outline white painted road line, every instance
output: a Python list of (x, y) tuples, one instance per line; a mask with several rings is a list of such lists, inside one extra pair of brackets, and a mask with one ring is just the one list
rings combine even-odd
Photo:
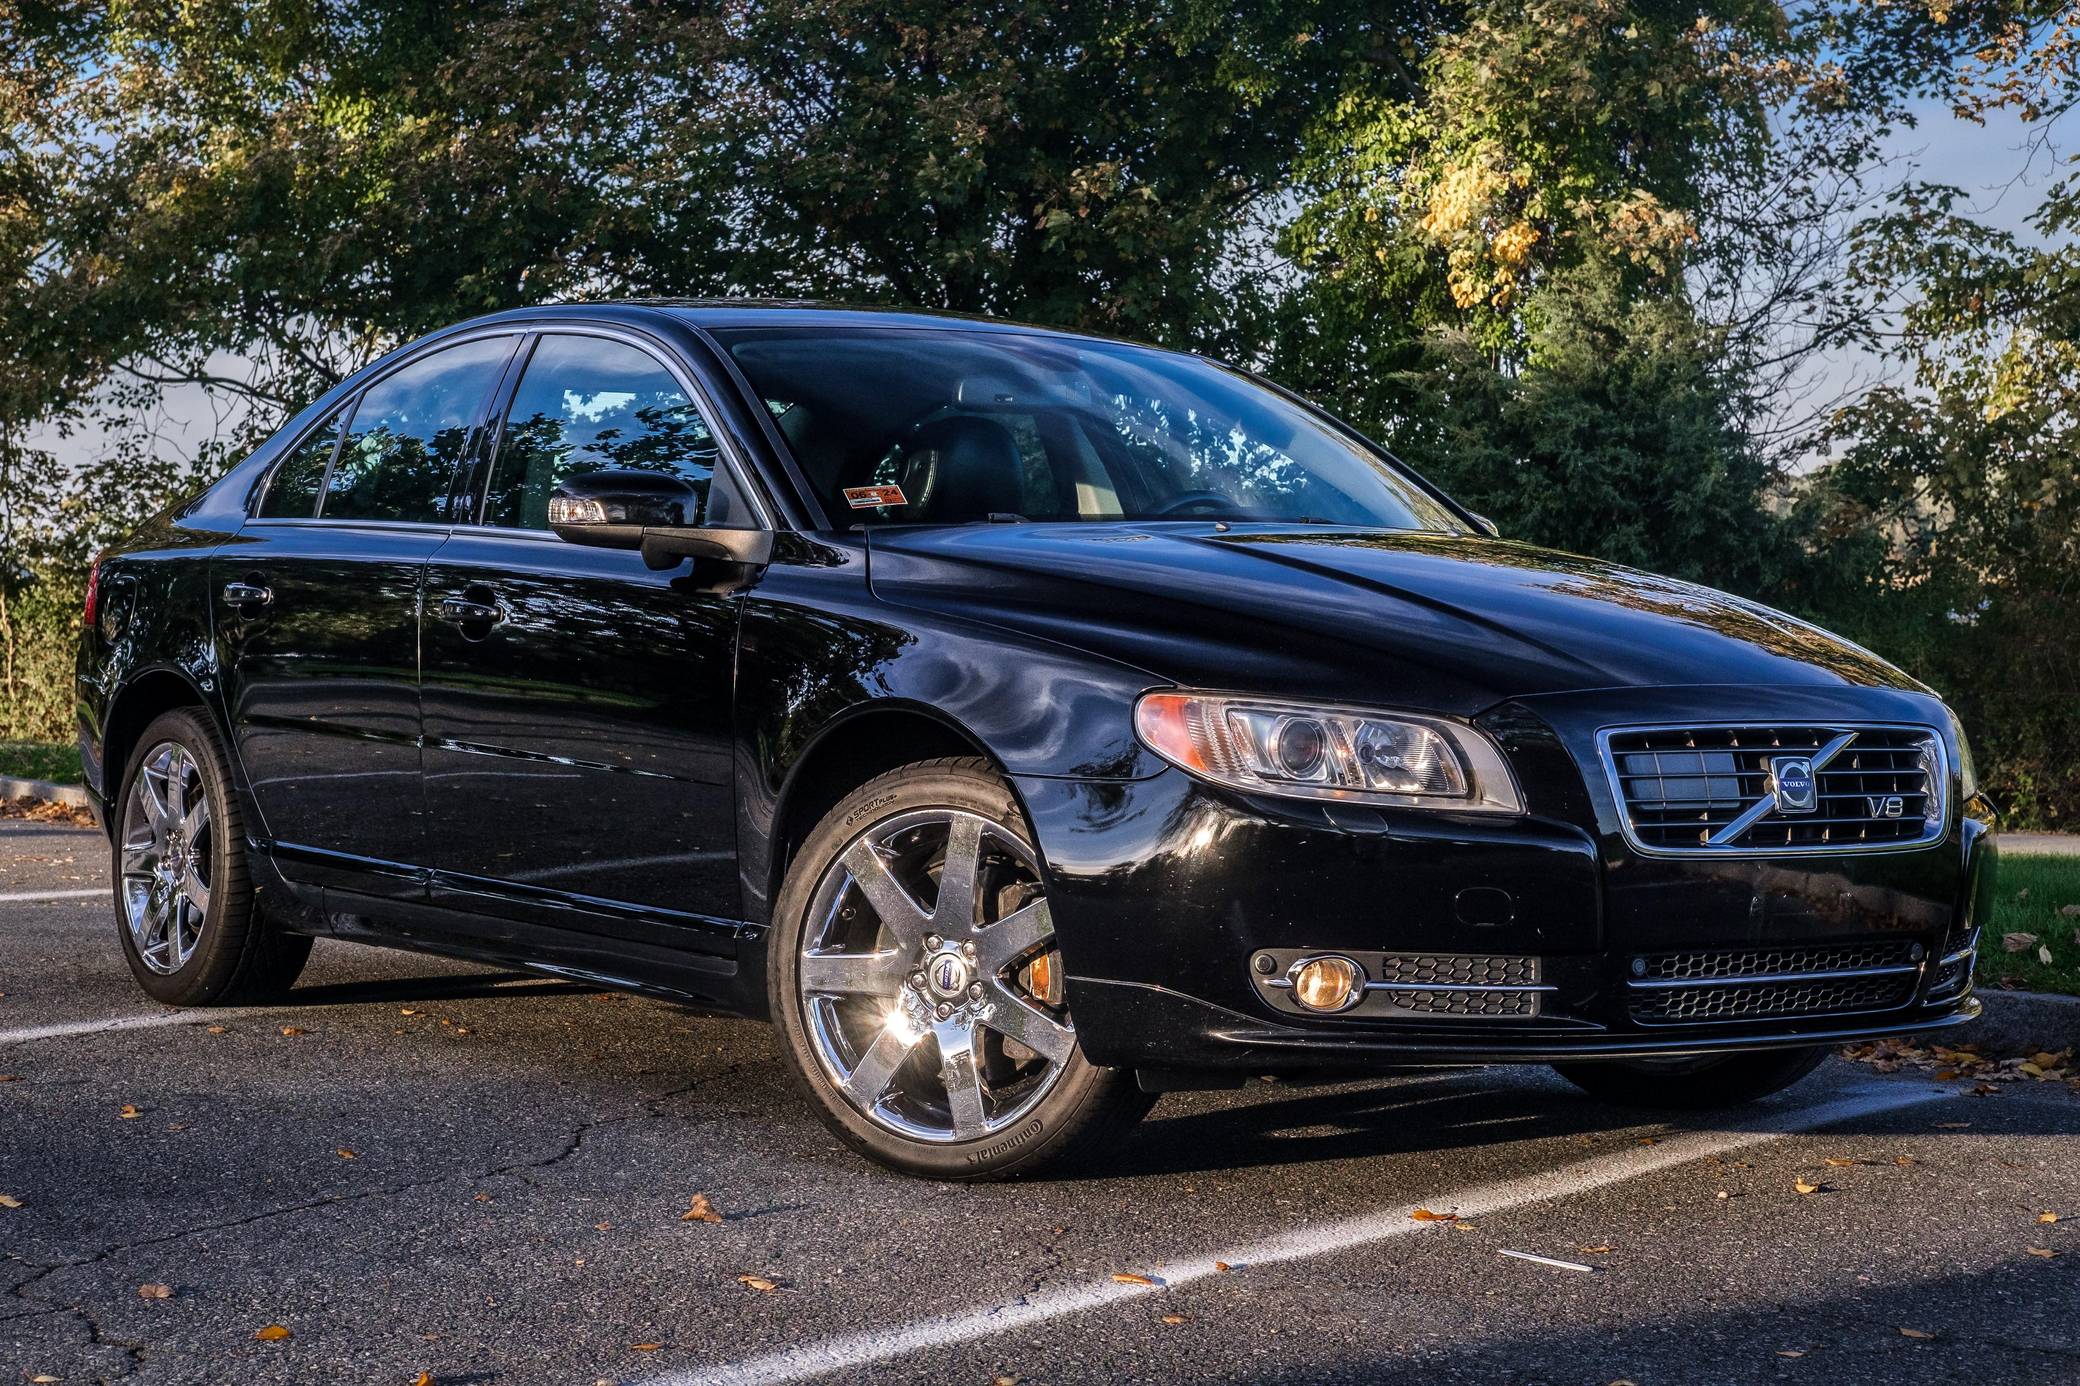
[(0, 893), (0, 903), (47, 901), (98, 898), (109, 896), (109, 887), (98, 887), (89, 889), (31, 892), (12, 892)]
[(0, 1031), (0, 1045), (120, 1031), (213, 1023), (225, 1016), (237, 1016), (252, 1013), (239, 1009), (177, 1011), (69, 1022)]
[(1435, 1225), (1411, 1220), (1415, 1207), (1455, 1211), (1469, 1219), (1586, 1193), (1676, 1166), (1845, 1121), (1910, 1108), (1957, 1094), (1906, 1083), (1864, 1084), (1817, 1106), (1774, 1114), (1766, 1126), (1669, 1136), (1656, 1144), (1512, 1180), (1439, 1193), (1418, 1204), (1397, 1206), (1159, 1265), (1127, 1267), (1158, 1280), (1154, 1286), (1122, 1284), (1109, 1280), (1071, 1285), (1016, 1301), (825, 1340), (754, 1358), (649, 1378), (647, 1386), (773, 1386), (863, 1368), (920, 1352), (955, 1346), (1154, 1294), (1219, 1274), (1217, 1261), (1241, 1272), (1257, 1267), (1335, 1254), (1422, 1232)]

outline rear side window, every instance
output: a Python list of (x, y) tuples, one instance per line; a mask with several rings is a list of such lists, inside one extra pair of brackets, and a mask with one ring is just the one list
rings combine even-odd
[(727, 523), (709, 500), (719, 450), (709, 428), (675, 378), (653, 355), (633, 346), (598, 336), (544, 335), (531, 357), (509, 408), (486, 499), (483, 524), (507, 528), (547, 529), (547, 503), (556, 483), (566, 477), (605, 470), (633, 470), (677, 475), (689, 483), (700, 500), (698, 523)]
[(449, 347), (415, 361), (372, 385), (360, 399), (326, 487), (320, 514), (327, 519), (438, 522), (446, 519), (447, 500), (456, 471), (465, 458), (472, 430), (513, 346), (512, 337), (493, 337)]
[(258, 513), (260, 518), (311, 518), (315, 513), (318, 496), (338, 442), (346, 410), (342, 407), (304, 437), (278, 464), (269, 482)]

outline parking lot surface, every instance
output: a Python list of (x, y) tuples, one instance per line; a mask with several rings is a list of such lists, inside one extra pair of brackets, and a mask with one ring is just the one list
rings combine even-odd
[[(787, 1086), (766, 1028), (631, 997), (392, 952), (322, 942), (290, 1005), (262, 1010), (170, 1013), (136, 991), (117, 951), (102, 841), (89, 830), (0, 821), (0, 1381), (471, 1383), (1366, 1381), (1597, 1383), (2080, 1382), (2080, 1100), (2065, 1083), (1977, 1086), (1835, 1062), (1789, 1093), (1743, 1112), (1676, 1121), (1595, 1106), (1543, 1070), (1432, 1070), (1350, 1085), (1169, 1096), (1105, 1167), (1036, 1183), (966, 1187), (897, 1178), (841, 1151)], [(1592, 1267), (1578, 1271), (1504, 1256), (1507, 1249)], [(686, 1219), (697, 1194), (721, 1217)]]

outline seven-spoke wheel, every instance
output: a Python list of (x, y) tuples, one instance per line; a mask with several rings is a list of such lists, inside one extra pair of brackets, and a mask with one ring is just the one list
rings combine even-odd
[(232, 791), (227, 758), (211, 724), (196, 710), (167, 711), (145, 728), (110, 804), (116, 905), (124, 950), (136, 980), (153, 998), (174, 1005), (236, 1004), (277, 998), (295, 979), (309, 954), (311, 939), (284, 932), (260, 911), (248, 874), (240, 808)]
[(170, 976), (188, 962), (200, 940), (210, 905), (211, 825), (209, 798), (196, 762), (179, 743), (163, 740), (147, 750), (133, 775), (123, 812), (119, 886), (126, 924), (139, 959), (153, 972)]
[(799, 1072), (835, 1130), (873, 1157), (911, 1172), (956, 1178), (999, 1177), (1040, 1167), (1137, 1116), (1148, 1106), (1128, 1076), (1084, 1060), (1065, 1002), (1064, 971), (1041, 867), (1009, 792), (978, 762), (962, 760), (906, 768), (875, 780), (832, 810), (797, 853), (782, 897), (772, 982), (774, 1009)]

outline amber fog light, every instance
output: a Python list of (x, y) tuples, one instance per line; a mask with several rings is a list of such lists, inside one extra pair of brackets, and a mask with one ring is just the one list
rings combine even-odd
[(1297, 1003), (1305, 1009), (1321, 1012), (1338, 1012), (1354, 1004), (1361, 994), (1364, 976), (1358, 965), (1348, 958), (1332, 955), (1304, 958), (1288, 972), (1292, 983), (1291, 993)]

